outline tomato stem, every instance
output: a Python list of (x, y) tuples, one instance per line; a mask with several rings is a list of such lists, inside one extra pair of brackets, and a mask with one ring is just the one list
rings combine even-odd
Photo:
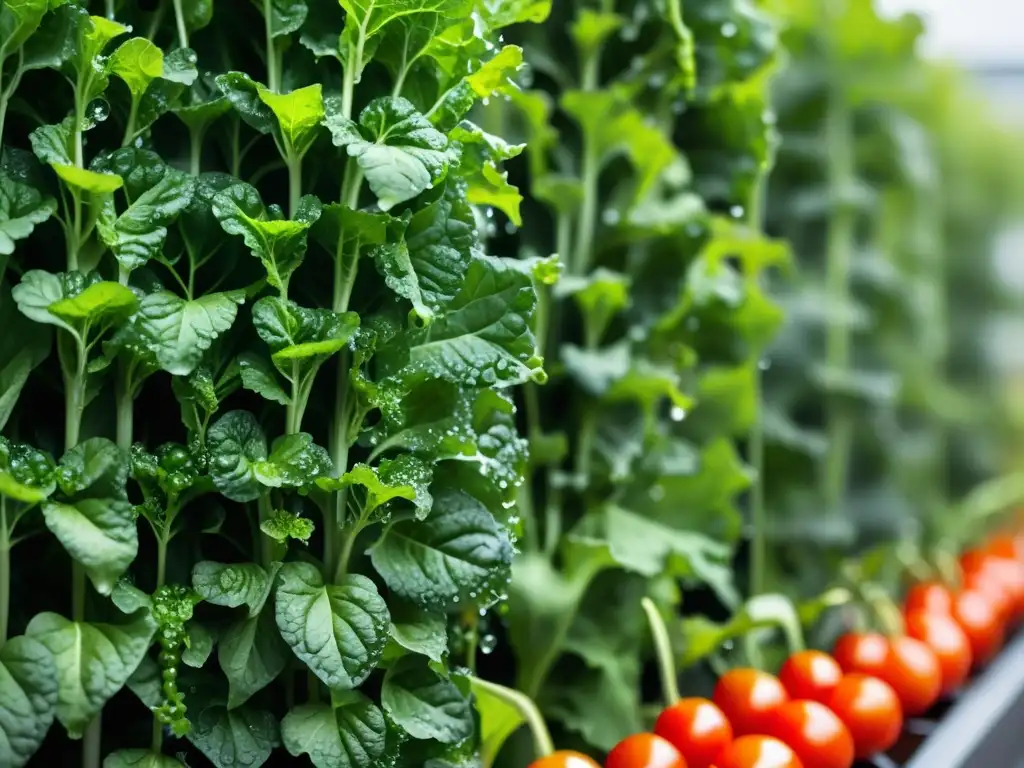
[(901, 636), (906, 632), (902, 616), (899, 609), (883, 587), (873, 582), (863, 582), (858, 586), (862, 596), (871, 609), (883, 633), (889, 636)]
[(539, 710), (533, 700), (521, 692), (474, 676), (470, 678), (472, 685), (490, 694), (516, 709), (522, 716), (533, 736), (535, 747), (536, 757), (540, 758), (550, 755), (554, 752), (554, 746), (549, 731)]
[(672, 706), (679, 701), (680, 697), (671, 641), (666, 625), (653, 601), (645, 596), (640, 603), (647, 617), (653, 641), (660, 674), (664, 701), (666, 707)]

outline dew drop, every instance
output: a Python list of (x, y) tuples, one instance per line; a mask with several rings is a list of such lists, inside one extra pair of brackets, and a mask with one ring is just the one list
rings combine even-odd
[(497, 646), (497, 639), (495, 635), (489, 633), (482, 636), (479, 641), (479, 650), (485, 655), (489, 655), (494, 652)]
[(86, 109), (86, 114), (88, 118), (97, 123), (105, 121), (109, 117), (110, 109), (109, 103), (104, 99), (98, 98), (90, 102)]
[(680, 422), (684, 420), (686, 416), (686, 410), (679, 406), (673, 406), (670, 412), (670, 418), (676, 422)]
[(648, 494), (652, 501), (658, 502), (665, 498), (665, 488), (659, 484), (653, 486), (649, 489)]
[(602, 211), (601, 219), (603, 223), (608, 226), (614, 226), (618, 224), (621, 219), (621, 215), (619, 211), (613, 208), (607, 208)]
[(743, 217), (745, 210), (742, 205), (733, 205), (730, 209), (730, 215), (738, 219)]
[(762, 370), (768, 370), (772, 365), (771, 359), (766, 357), (761, 359), (758, 364), (758, 367)]
[(721, 27), (721, 33), (723, 37), (728, 38), (732, 38), (737, 34), (738, 30), (737, 26), (731, 22), (724, 22)]

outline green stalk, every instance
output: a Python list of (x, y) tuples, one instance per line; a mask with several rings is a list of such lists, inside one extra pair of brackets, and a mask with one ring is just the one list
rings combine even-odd
[(300, 428), (300, 403), (301, 395), (300, 391), (299, 364), (297, 360), (293, 360), (291, 374), (292, 390), (290, 399), (286, 409), (286, 434), (294, 434), (298, 432)]
[[(849, 204), (848, 196), (856, 174), (851, 117), (840, 84), (835, 84), (830, 94), (826, 126), (826, 142), (829, 147), (828, 177), (832, 200), (838, 200), (838, 207), (833, 213), (828, 230), (826, 264), (827, 293), (833, 307), (843, 307), (849, 305), (849, 279), (854, 247), (856, 212)], [(830, 442), (825, 464), (823, 484), (824, 498), (829, 514), (837, 514), (845, 496), (854, 425), (844, 405), (833, 399), (828, 416), (828, 430)], [(834, 312), (827, 329), (826, 348), (826, 364), (831, 371), (846, 369), (850, 362), (850, 336), (842, 317)]]
[(190, 158), (189, 171), (192, 176), (199, 176), (201, 172), (202, 148), (202, 140), (205, 133), (205, 127), (197, 129), (190, 130)]
[(2, 61), (0, 61), (0, 150), (2, 150), (3, 144), (3, 134), (6, 116), (9, 106), (10, 99), (16, 90), (19, 84), (24, 71), (22, 67), (24, 55), (22, 47), (18, 49), (18, 65), (13, 74), (9, 82), (5, 87), (3, 84)]
[(271, 0), (263, 0), (263, 13), (265, 21), (266, 59), (268, 89), (273, 92), (279, 92), (279, 73), (277, 67), (277, 49), (273, 34), (272, 17), (272, 4)]
[(289, 189), (289, 214), (290, 218), (294, 219), (300, 202), (302, 191), (302, 156), (296, 156), (290, 149), (285, 160), (288, 169)]
[(645, 596), (640, 603), (647, 617), (654, 645), (659, 668), (663, 693), (663, 702), (665, 707), (670, 707), (677, 703), (680, 698), (673, 651), (670, 638), (665, 624), (654, 603)]
[(137, 120), (138, 102), (133, 96), (127, 121), (124, 135), (122, 141), (122, 147), (126, 147), (130, 144), (134, 137), (135, 131), (135, 125)]
[(258, 501), (258, 520), (255, 535), (258, 537), (260, 545), (260, 563), (265, 569), (269, 569), (270, 564), (274, 561), (273, 542), (270, 537), (262, 533), (260, 524), (273, 517), (273, 511), (269, 491), (259, 496)]
[(10, 597), (10, 554), (11, 544), (8, 526), (5, 496), (0, 496), (0, 649), (5, 644), (8, 637)]
[[(533, 737), (535, 749), (535, 757), (542, 758), (551, 755), (554, 751), (554, 744), (543, 718), (532, 698), (520, 692), (482, 679), (474, 676), (471, 680), (471, 685), (484, 691), (514, 708), (518, 711), (530, 730)], [(490, 765), (497, 755), (484, 755), (484, 765)]]
[[(754, 380), (756, 409), (749, 437), (749, 458), (756, 475), (750, 494), (751, 524), (752, 530), (750, 564), (749, 597), (760, 595), (765, 591), (767, 575), (767, 520), (764, 499), (764, 449), (763, 416), (764, 400), (760, 359), (754, 359)], [(749, 204), (748, 226), (759, 234), (762, 228), (764, 181), (763, 176), (755, 187)], [(761, 283), (757, 275), (754, 280)]]
[(188, 33), (185, 23), (182, 5), (182, 0), (173, 0), (174, 11), (179, 44), (180, 48), (188, 48)]

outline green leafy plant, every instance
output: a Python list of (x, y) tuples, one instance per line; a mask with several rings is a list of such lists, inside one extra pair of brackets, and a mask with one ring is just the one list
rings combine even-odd
[[(88, 766), (249, 765), (304, 757), (319, 766), (415, 765), (473, 745), (474, 724), (468, 683), (447, 664), (450, 615), (488, 607), (504, 595), (513, 553), (507, 510), (526, 458), (508, 388), (545, 378), (531, 328), (536, 300), (529, 268), (486, 252), (481, 205), (497, 204), (518, 218), (519, 193), (507, 181), (501, 164), (522, 151), (471, 121), (514, 91), (523, 50), (499, 42), (505, 26), (544, 21), (550, 4), (432, 0), (376, 4), (318, 1), (238, 7), (181, 1), (140, 4), (8, 0), (0, 8), (0, 124), (4, 151), (0, 187), (0, 422), (7, 436), (0, 440), (0, 602), (4, 765), (25, 765), (32, 756)], [(52, 601), (14, 594), (12, 546), (45, 531), (44, 552), (63, 548), (71, 589), (55, 587)], [(100, 717), (111, 709), (130, 727), (104, 728)], [(241, 30), (266, 29), (256, 46)]]

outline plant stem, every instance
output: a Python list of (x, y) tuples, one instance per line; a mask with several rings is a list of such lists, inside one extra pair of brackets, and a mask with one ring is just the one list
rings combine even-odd
[(269, 569), (270, 564), (273, 562), (273, 556), (272, 541), (270, 537), (262, 533), (260, 523), (270, 519), (273, 515), (273, 513), (269, 491), (261, 495), (258, 499), (258, 518), (255, 535), (259, 536), (260, 548), (260, 563), (265, 569)]
[[(749, 587), (749, 598), (765, 592), (767, 573), (767, 523), (764, 499), (764, 450), (763, 417), (764, 398), (760, 354), (760, 349), (757, 358), (752, 362), (755, 367), (753, 378), (756, 408), (749, 436), (749, 461), (756, 475), (750, 494), (751, 526), (751, 545)], [(762, 228), (764, 180), (763, 175), (755, 187), (748, 208), (748, 226), (759, 234)], [(760, 283), (759, 274), (752, 277), (756, 285)]]
[(277, 60), (276, 45), (273, 34), (272, 17), (273, 10), (271, 0), (264, 0), (263, 5), (263, 12), (265, 20), (266, 50), (266, 60), (268, 89), (273, 92), (278, 92), (279, 88), (278, 75), (276, 64)]
[(540, 758), (545, 757), (554, 753), (554, 745), (549, 732), (542, 716), (536, 705), (530, 697), (521, 692), (475, 677), (471, 677), (471, 684), (501, 700), (513, 707), (521, 714), (532, 734), (535, 747), (535, 757)]
[(10, 99), (16, 90), (19, 84), (24, 71), (22, 66), (24, 57), (23, 47), (18, 49), (18, 65), (11, 78), (9, 83), (5, 86), (3, 85), (2, 72), (0, 70), (0, 151), (2, 151), (3, 143), (3, 132)]
[(137, 119), (138, 101), (133, 98), (130, 108), (124, 135), (122, 141), (122, 147), (128, 146), (134, 138), (135, 130), (135, 126)]
[(294, 434), (299, 431), (300, 397), (299, 362), (293, 359), (291, 375), (292, 388), (290, 400), (286, 408), (286, 434)]
[(641, 600), (641, 605), (647, 617), (653, 641), (661, 679), (665, 707), (670, 707), (679, 701), (680, 696), (671, 641), (665, 624), (653, 601), (646, 597)]
[[(856, 173), (851, 119), (841, 84), (834, 84), (830, 94), (826, 126), (826, 138), (829, 148), (828, 178), (831, 196), (837, 207), (828, 226), (826, 273), (827, 291), (832, 307), (846, 307), (849, 302), (849, 274), (853, 255), (856, 214), (849, 201), (849, 195)], [(854, 425), (844, 404), (833, 397), (828, 416), (829, 447), (824, 471), (823, 490), (828, 513), (838, 515), (846, 490), (848, 467)], [(830, 374), (845, 369), (850, 363), (850, 336), (841, 313), (835, 312), (828, 323), (826, 345), (826, 364)]]
[(354, 523), (350, 531), (348, 531), (341, 551), (338, 557), (333, 576), (333, 583), (339, 583), (342, 578), (347, 574), (349, 563), (354, 550), (355, 541), (365, 525), (365, 519), (359, 518)]
[(286, 164), (288, 169), (289, 187), (289, 217), (294, 219), (300, 202), (302, 191), (302, 157), (291, 155), (286, 160)]
[(6, 497), (0, 495), (0, 649), (5, 644), (8, 637), (10, 593), (10, 532), (8, 528), (6, 509)]
[(190, 158), (189, 171), (192, 176), (199, 176), (201, 172), (202, 150), (202, 142), (205, 132), (205, 128), (190, 130)]
[(182, 0), (173, 0), (173, 4), (179, 45), (181, 49), (188, 48), (188, 33), (186, 28), (182, 6)]
[(122, 363), (116, 394), (116, 445), (124, 451), (130, 451), (133, 440), (134, 410), (134, 402), (126, 367), (127, 363)]

